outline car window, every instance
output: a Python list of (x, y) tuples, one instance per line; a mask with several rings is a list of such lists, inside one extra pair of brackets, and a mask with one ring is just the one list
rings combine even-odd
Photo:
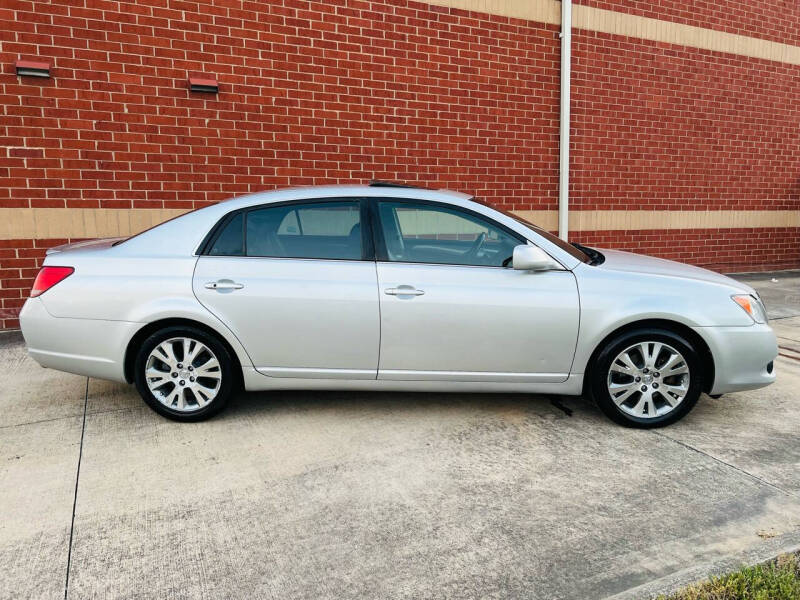
[(277, 235), (301, 235), (301, 230), (300, 228), (296, 210), (293, 210), (286, 214), (278, 228)]
[(484, 218), (456, 208), (439, 205), (409, 202), (378, 201), (378, 211), (388, 257), (390, 261), (499, 267), (508, 265), (515, 246), (526, 242)]
[(479, 203), (503, 214), (524, 225), (533, 230), (547, 240), (575, 258), (585, 263), (590, 263), (592, 258), (578, 248), (525, 219), (516, 214), (492, 205), (477, 198), (473, 197), (472, 201)]
[(244, 217), (243, 213), (237, 213), (228, 223), (216, 239), (208, 253), (213, 256), (240, 256), (244, 255), (244, 244), (243, 225)]
[(246, 256), (361, 260), (362, 256), (362, 241), (360, 221), (360, 204), (358, 200), (321, 202), (299, 205), (295, 204), (257, 209), (246, 212)]

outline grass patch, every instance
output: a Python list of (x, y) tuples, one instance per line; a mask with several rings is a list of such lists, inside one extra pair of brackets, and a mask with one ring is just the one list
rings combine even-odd
[(800, 560), (798, 554), (787, 554), (779, 557), (770, 563), (751, 567), (745, 567), (736, 572), (719, 577), (713, 577), (707, 581), (692, 585), (670, 596), (659, 596), (657, 600), (800, 600)]

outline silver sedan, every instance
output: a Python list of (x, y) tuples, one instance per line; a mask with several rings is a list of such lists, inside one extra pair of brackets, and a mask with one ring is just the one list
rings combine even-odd
[(463, 194), (384, 184), (298, 188), (249, 195), (191, 212), (130, 238), (86, 241), (50, 249), (20, 318), (30, 355), (44, 367), (135, 384), (144, 401), (163, 416), (182, 421), (202, 420), (220, 411), (235, 390), (325, 389), (589, 394), (612, 420), (628, 426), (649, 427), (670, 424), (689, 412), (703, 392), (713, 395), (762, 387), (774, 382), (777, 345), (758, 294), (747, 285), (701, 268), (619, 251), (593, 249), (562, 241), (534, 225)]

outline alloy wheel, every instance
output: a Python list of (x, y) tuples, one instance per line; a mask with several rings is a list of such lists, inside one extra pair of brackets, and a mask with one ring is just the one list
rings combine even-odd
[(690, 382), (690, 371), (688, 363), (680, 352), (666, 343), (653, 341), (643, 341), (635, 344), (620, 352), (611, 363), (607, 377), (607, 388), (611, 399), (622, 412), (640, 419), (652, 419), (663, 416), (673, 411), (684, 399), (689, 392)]
[(218, 359), (211, 349), (200, 341), (187, 337), (174, 337), (161, 342), (150, 352), (145, 365), (145, 380), (153, 397), (166, 407), (174, 411), (188, 413), (202, 409), (212, 402), (219, 392), (222, 380), (222, 372)]

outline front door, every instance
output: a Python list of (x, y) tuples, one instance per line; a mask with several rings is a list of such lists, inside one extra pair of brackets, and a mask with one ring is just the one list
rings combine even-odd
[(577, 341), (579, 314), (577, 283), (571, 271), (526, 272), (509, 268), (514, 246), (527, 242), (516, 234), (476, 213), (448, 205), (406, 200), (378, 200), (377, 204), (378, 238), (380, 255), (377, 267), (381, 314), (381, 330), (379, 379), (523, 382), (559, 383), (568, 377)]
[(240, 340), (260, 373), (277, 377), (372, 379), (376, 377), (380, 326), (375, 263), (365, 250), (361, 224), (362, 203), (358, 200), (338, 199), (334, 201), (308, 201), (256, 207), (230, 215), (206, 253), (198, 259), (192, 287), (199, 301), (226, 324)]

